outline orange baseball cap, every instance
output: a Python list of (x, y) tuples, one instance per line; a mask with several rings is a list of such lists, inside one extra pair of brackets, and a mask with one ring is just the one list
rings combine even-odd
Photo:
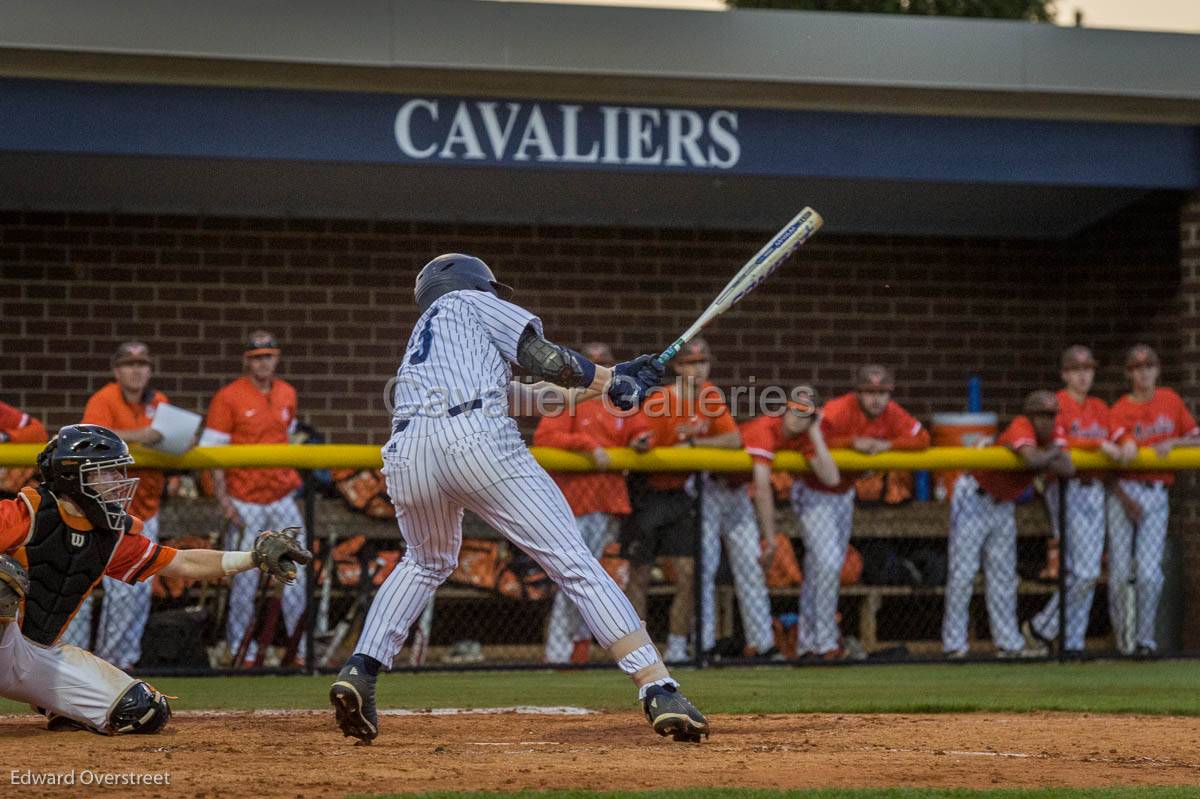
[(139, 341), (129, 341), (119, 345), (112, 358), (112, 366), (117, 366), (138, 363), (153, 365), (148, 346), (144, 343)]
[(263, 355), (280, 354), (281, 350), (276, 340), (272, 334), (263, 330), (258, 330), (251, 333), (246, 344), (244, 351), (244, 357), (248, 358)]
[(892, 391), (895, 386), (894, 376), (890, 369), (882, 365), (876, 364), (868, 364), (857, 369), (855, 386), (856, 390), (879, 391)]
[(1130, 369), (1138, 366), (1144, 365), (1159, 366), (1159, 359), (1155, 351), (1149, 345), (1143, 344), (1137, 344), (1130, 348), (1126, 353), (1125, 364), (1126, 369)]
[(1073, 345), (1066, 348), (1061, 355), (1061, 370), (1069, 370), (1081, 368), (1094, 368), (1098, 365), (1090, 348), (1082, 345)]

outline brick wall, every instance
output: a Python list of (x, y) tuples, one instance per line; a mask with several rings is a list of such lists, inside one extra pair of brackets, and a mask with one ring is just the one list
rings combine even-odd
[[(1200, 194), (1196, 194), (1184, 206), (1180, 217), (1181, 276), (1179, 336), (1181, 340), (1181, 356), (1184, 361), (1183, 390), (1194, 397), (1200, 392)], [(1182, 638), (1184, 649), (1191, 651), (1200, 651), (1200, 615), (1195, 610), (1200, 607), (1200, 478), (1196, 473), (1183, 474), (1175, 491), (1180, 522), (1184, 603)]]
[[(240, 345), (248, 330), (262, 326), (276, 332), (285, 347), (281, 372), (299, 391), (301, 416), (340, 442), (380, 442), (386, 429), (382, 389), (399, 361), (415, 313), (410, 298), (414, 273), (432, 254), (459, 249), (481, 255), (542, 315), (550, 336), (565, 342), (610, 340), (622, 356), (663, 346), (690, 322), (764, 237), (760, 233), (420, 224), (400, 222), (71, 214), (0, 211), (0, 354), (4, 359), (0, 396), (56, 425), (76, 420), (89, 393), (111, 378), (107, 360), (119, 340), (144, 338), (159, 358), (156, 384), (182, 406), (200, 410), (214, 390), (240, 372)], [(1093, 344), (1102, 361), (1100, 393), (1112, 397), (1124, 382), (1117, 358), (1128, 342), (1145, 339), (1162, 348), (1169, 381), (1182, 376), (1175, 324), (1179, 276), (1178, 197), (1158, 194), (1068, 242), (819, 236), (780, 272), (710, 330), (717, 382), (812, 382), (827, 395), (845, 390), (854, 366), (869, 359), (893, 364), (901, 383), (897, 397), (919, 415), (964, 408), (965, 381), (972, 372), (983, 376), (986, 406), (1008, 414), (1029, 388), (1057, 384), (1057, 351), (1074, 340)]]

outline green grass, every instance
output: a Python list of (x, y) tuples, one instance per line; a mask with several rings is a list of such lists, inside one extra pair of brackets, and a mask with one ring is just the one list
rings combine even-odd
[(1194, 799), (1200, 795), (1200, 789), (1181, 787), (1114, 787), (1098, 789), (1070, 789), (1066, 788), (981, 790), (916, 788), (776, 790), (723, 788), (626, 792), (559, 791), (475, 792), (444, 792), (379, 796), (371, 799), (492, 799), (515, 797), (522, 799), (1127, 799)]
[[(1080, 712), (1200, 715), (1200, 661), (1166, 661), (1149, 663), (1096, 662), (1086, 663), (898, 665), (815, 668), (762, 667), (674, 671), (685, 692), (707, 713), (855, 712), (860, 713), (967, 712), (977, 711), (1022, 712), (1045, 710)], [(631, 710), (635, 698), (629, 681), (615, 671), (470, 672), (385, 675), (379, 683), (379, 707), (489, 707), (515, 705), (568, 705), (609, 710)], [(180, 697), (172, 706), (178, 709), (326, 708), (329, 677), (164, 678), (151, 680), (162, 691)], [(0, 699), (0, 713), (23, 712), (24, 706)]]

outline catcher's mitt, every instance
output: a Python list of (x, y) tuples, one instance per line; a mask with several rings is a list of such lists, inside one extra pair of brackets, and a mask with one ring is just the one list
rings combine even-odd
[(29, 580), (25, 569), (13, 558), (7, 555), (0, 555), (0, 624), (11, 622), (15, 620), (22, 600), (25, 596), (29, 589)]
[(301, 528), (292, 527), (279, 531), (262, 531), (255, 541), (252, 552), (253, 564), (272, 577), (284, 583), (292, 583), (295, 579), (298, 565), (304, 565), (312, 560), (312, 553), (300, 546), (294, 538)]

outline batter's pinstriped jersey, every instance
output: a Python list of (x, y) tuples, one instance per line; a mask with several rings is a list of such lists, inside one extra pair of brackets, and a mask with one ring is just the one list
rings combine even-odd
[(396, 420), (419, 415), (433, 417), (444, 416), (447, 410), (481, 398), (490, 415), (508, 415), (507, 394), (512, 374), (511, 363), (516, 361), (518, 343), (525, 328), (532, 323), (539, 335), (543, 332), (540, 319), (526, 310), (486, 292), (462, 290), (447, 293), (434, 302), (418, 320), (409, 339), (405, 357), (398, 371), (393, 396)]

